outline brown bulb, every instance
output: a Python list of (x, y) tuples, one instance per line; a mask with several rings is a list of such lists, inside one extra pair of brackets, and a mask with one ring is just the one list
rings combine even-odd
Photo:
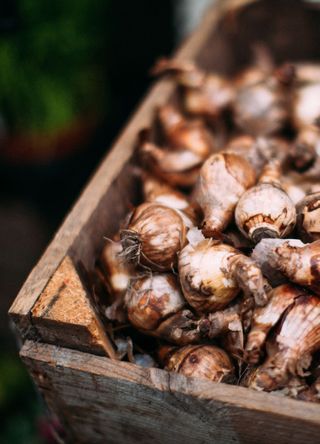
[(293, 124), (297, 130), (304, 130), (315, 124), (320, 115), (320, 70), (320, 66), (316, 64), (302, 64), (295, 64), (295, 81), (294, 88), (292, 92), (291, 103), (291, 119)]
[(294, 64), (295, 74), (295, 80), (296, 84), (301, 85), (311, 83), (316, 83), (319, 81), (320, 77), (320, 64), (304, 63), (296, 63)]
[(289, 280), (299, 285), (309, 288), (316, 293), (320, 295), (320, 239), (309, 244), (304, 244), (297, 239), (279, 240), (263, 239), (253, 253), (253, 257), (260, 266), (269, 279), (273, 270), (280, 273)]
[(288, 117), (288, 109), (286, 97), (287, 83), (291, 84), (290, 80), (285, 82), (283, 80), (283, 70), (280, 70), (276, 73), (272, 74), (266, 73), (257, 68), (250, 68), (236, 79), (236, 85), (237, 93), (233, 104), (234, 118), (237, 125), (248, 134), (259, 136), (270, 135), (282, 129)]
[(314, 383), (309, 387), (305, 387), (305, 389), (299, 392), (296, 398), (304, 401), (311, 402), (320, 403), (320, 377), (318, 377)]
[(155, 203), (144, 203), (137, 207), (134, 211), (128, 224), (127, 229), (123, 229), (120, 233), (124, 256), (128, 262), (132, 262), (138, 264), (142, 264), (154, 270), (158, 271), (171, 270), (175, 265), (177, 261), (177, 256), (187, 242), (186, 236), (188, 229), (187, 225), (192, 226), (192, 221), (182, 213), (177, 210)]
[(295, 299), (293, 306), (287, 313), (281, 325), (280, 330), (276, 337), (274, 346), (268, 352), (268, 357), (264, 364), (259, 368), (255, 376), (254, 384), (256, 388), (268, 391), (279, 389), (286, 386), (291, 376), (305, 376), (308, 369), (311, 363), (313, 353), (320, 349), (320, 299), (310, 294), (305, 294)]
[(240, 308), (240, 304), (235, 304), (223, 310), (219, 310), (213, 313), (210, 313), (206, 316), (202, 317), (199, 321), (199, 330), (203, 336), (207, 337), (210, 339), (220, 336), (231, 331), (237, 331), (242, 330)]
[(199, 313), (206, 313), (223, 308), (239, 293), (239, 288), (236, 281), (232, 277), (228, 278), (223, 270), (223, 266), (227, 266), (229, 257), (235, 254), (235, 250), (230, 246), (218, 243), (211, 240), (205, 240), (194, 246), (190, 244), (183, 249), (179, 257), (179, 273), (182, 289), (185, 297), (190, 305)]
[(148, 170), (159, 179), (163, 180), (172, 186), (178, 186), (189, 187), (194, 185), (197, 179), (199, 172), (199, 168), (207, 156), (207, 153), (200, 154), (187, 148), (174, 149), (174, 148), (167, 146), (161, 147), (152, 141), (151, 133), (150, 129), (145, 128), (139, 132), (138, 139), (138, 151), (140, 159), (146, 168)]
[(166, 370), (178, 373), (188, 377), (192, 377), (209, 380), (215, 382), (231, 382), (234, 378), (234, 368), (228, 356), (225, 351), (215, 346), (209, 345), (189, 345), (172, 352), (167, 360), (166, 366)]
[(289, 284), (284, 284), (272, 290), (268, 304), (264, 307), (258, 307), (254, 309), (251, 329), (248, 335), (245, 350), (246, 350), (245, 359), (249, 364), (257, 364), (261, 356), (263, 346), (269, 332), (276, 324), (287, 309), (294, 303), (295, 299), (303, 294), (303, 290), (300, 289)]
[(123, 250), (122, 245), (120, 241), (114, 241), (108, 240), (102, 251), (100, 258), (101, 265), (107, 280), (109, 290), (111, 294), (117, 297), (123, 295), (126, 291), (130, 281), (132, 273), (132, 267), (126, 262), (122, 256)]
[(166, 183), (148, 174), (143, 174), (142, 179), (142, 184), (144, 197), (145, 201), (150, 202), (161, 204), (169, 207), (181, 210), (187, 209), (190, 205), (187, 197), (182, 193), (174, 188), (173, 188)]
[(251, 136), (247, 135), (242, 135), (233, 138), (228, 144), (225, 149), (226, 152), (232, 153), (240, 156), (245, 158), (253, 167), (256, 171), (261, 172), (262, 167), (265, 165), (268, 154), (268, 149), (266, 139), (257, 139)]
[(225, 229), (232, 219), (235, 207), (239, 199), (246, 190), (254, 185), (256, 179), (253, 167), (243, 158), (233, 153), (221, 152), (221, 153), (212, 155), (202, 166), (195, 192), (196, 199), (204, 214), (204, 220), (202, 230), (205, 237), (220, 237), (222, 231)]
[(320, 192), (314, 192), (316, 193), (309, 194), (299, 201), (296, 206), (297, 216), (297, 228), (301, 238), (304, 242), (308, 242), (313, 241), (320, 239)]
[(292, 106), (292, 117), (293, 125), (298, 129), (311, 125), (313, 125), (320, 115), (320, 82), (318, 78), (318, 82), (314, 83), (307, 83), (300, 86), (296, 88), (293, 95)]
[[(284, 396), (289, 397), (295, 399), (299, 399), (308, 400), (312, 402), (316, 402), (314, 398), (312, 400), (311, 394), (304, 378), (293, 376), (289, 376), (284, 387), (277, 388), (268, 391), (272, 391), (279, 396)], [(264, 389), (256, 384), (260, 376), (261, 367), (249, 367), (245, 373), (240, 383), (241, 386), (243, 386), (260, 391)]]
[(220, 310), (214, 313), (210, 313), (199, 320), (198, 326), (201, 336), (206, 337), (210, 339), (219, 337), (224, 349), (227, 350), (230, 355), (236, 359), (238, 359), (241, 365), (244, 347), (244, 335), (241, 308), (241, 304), (237, 303), (223, 310)]
[(171, 150), (165, 147), (164, 149), (149, 141), (144, 141), (139, 146), (139, 155), (142, 162), (155, 176), (173, 186), (191, 187), (196, 183), (199, 173), (200, 167), (204, 160), (204, 158), (187, 149), (181, 150)]
[(154, 274), (151, 276), (147, 276), (135, 279), (128, 290), (126, 296), (126, 302), (128, 317), (131, 324), (136, 328), (145, 334), (162, 338), (179, 345), (189, 344), (199, 340), (199, 334), (196, 329), (197, 325), (195, 318), (191, 312), (185, 308), (186, 303), (181, 293), (174, 276), (169, 274)]
[(186, 195), (174, 188), (173, 188), (166, 183), (155, 178), (148, 174), (142, 174), (142, 184), (145, 201), (150, 202), (157, 203), (174, 209), (181, 210), (182, 214), (186, 214), (194, 224), (194, 225), (198, 225), (200, 215), (199, 217), (200, 210), (195, 203), (191, 203)]
[(222, 111), (230, 105), (234, 97), (234, 92), (233, 85), (228, 80), (217, 74), (204, 72), (191, 62), (181, 61), (177, 59), (160, 59), (153, 69), (153, 74), (158, 75), (170, 72), (175, 74), (177, 82), (183, 89), (183, 102), (185, 110), (191, 115), (207, 117), (211, 119), (215, 119), (220, 115)]
[(199, 313), (208, 313), (225, 308), (236, 296), (242, 288), (254, 301), (258, 305), (264, 305), (267, 301), (267, 285), (259, 269), (252, 260), (230, 246), (210, 239), (207, 239), (195, 245), (189, 244), (182, 251), (179, 257), (179, 273), (182, 290), (185, 297), (189, 304)]
[(320, 146), (320, 134), (319, 129), (315, 126), (308, 126), (300, 130), (296, 139), (292, 145), (289, 151), (288, 159), (293, 169), (302, 173), (312, 168), (314, 165), (318, 157), (317, 152)]
[(306, 193), (304, 189), (303, 184), (297, 183), (290, 178), (292, 177), (286, 176), (281, 178), (281, 186), (282, 188), (290, 198), (294, 205), (297, 205), (298, 202), (305, 197)]
[(242, 233), (255, 243), (259, 242), (262, 238), (273, 238), (284, 237), (292, 231), (295, 225), (296, 219), (296, 212), (294, 204), (289, 197), (281, 187), (279, 182), (280, 172), (280, 166), (278, 162), (272, 161), (266, 166), (263, 171), (258, 184), (244, 193), (238, 203), (235, 212), (235, 219), (238, 227)]
[(165, 105), (160, 108), (158, 112), (159, 119), (167, 142), (170, 148), (177, 150), (187, 150), (192, 152), (201, 158), (206, 159), (210, 153), (214, 151), (214, 143), (213, 136), (206, 127), (203, 121), (199, 119), (195, 120), (187, 119), (174, 107), (171, 105)]

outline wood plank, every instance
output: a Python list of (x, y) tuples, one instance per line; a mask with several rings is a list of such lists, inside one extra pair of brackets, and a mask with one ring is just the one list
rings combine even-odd
[(285, 444), (318, 443), (320, 428), (320, 406), (301, 401), (296, 401), (269, 394), (254, 392), (244, 388), (203, 381), (156, 369), (145, 369), (129, 363), (115, 362), (109, 359), (27, 340), (21, 351), (21, 357), (28, 367), (50, 407), (63, 419), (76, 442), (89, 443), (115, 443), (124, 442), (128, 444), (145, 443), (208, 443), (223, 444), (238, 443)]
[[(131, 157), (134, 150), (138, 131), (151, 123), (155, 107), (166, 103), (173, 93), (176, 86), (172, 80), (164, 78), (155, 83), (123, 131), (115, 142), (111, 151), (104, 159), (63, 224), (34, 269), (33, 269), (12, 305), (9, 311), (23, 338), (30, 336), (30, 313), (35, 303), (65, 255), (69, 252), (78, 256), (88, 247), (88, 242), (93, 240), (86, 234), (93, 231), (94, 224), (103, 208), (108, 208), (105, 198), (109, 189), (116, 180)], [(176, 53), (176, 58), (193, 60), (207, 41), (210, 31), (220, 15), (220, 7), (210, 9), (197, 31), (193, 33)], [(79, 238), (85, 241), (77, 244)]]

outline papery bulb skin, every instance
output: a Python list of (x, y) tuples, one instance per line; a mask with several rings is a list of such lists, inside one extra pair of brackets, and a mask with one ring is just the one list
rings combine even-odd
[(265, 307), (256, 307), (253, 313), (251, 329), (250, 330), (247, 337), (245, 359), (249, 364), (256, 364), (260, 361), (263, 346), (269, 332), (276, 324), (285, 312), (294, 302), (296, 298), (304, 294), (303, 290), (290, 284), (285, 284), (280, 286), (279, 286), (271, 291), (269, 302)]
[(210, 313), (201, 318), (198, 323), (198, 329), (201, 335), (205, 338), (213, 339), (214, 338), (219, 337), (223, 347), (233, 358), (237, 359), (241, 366), (244, 348), (244, 329), (241, 310), (241, 304), (237, 303), (223, 310), (220, 310), (214, 313)]
[(167, 142), (170, 147), (175, 150), (188, 150), (205, 160), (214, 149), (214, 143), (213, 136), (206, 127), (202, 120), (186, 119), (176, 108), (171, 105), (165, 105), (160, 107), (158, 113), (159, 119)]
[(171, 187), (166, 183), (159, 180), (150, 175), (144, 175), (142, 184), (145, 201), (150, 202), (156, 203), (177, 209), (182, 210), (186, 209), (190, 205), (186, 196), (182, 193), (175, 189)]
[(222, 241), (227, 244), (230, 245), (239, 250), (247, 252), (251, 251), (253, 245), (252, 242), (239, 231), (236, 226), (231, 225), (229, 229), (228, 227), (226, 230), (222, 235)]
[(232, 138), (225, 148), (225, 151), (238, 155), (246, 159), (258, 174), (261, 174), (263, 168), (268, 161), (272, 158), (277, 158), (281, 159), (287, 157), (288, 147), (288, 143), (282, 139), (278, 138), (255, 137), (248, 135), (243, 135)]
[(205, 77), (203, 84), (197, 88), (186, 88), (184, 95), (184, 106), (187, 112), (195, 116), (203, 116), (208, 118), (215, 119), (220, 115), (222, 111), (230, 106), (234, 97), (234, 91), (230, 83), (230, 82), (218, 75), (211, 74)]
[(292, 168), (298, 172), (303, 173), (309, 170), (312, 171), (313, 166), (315, 166), (316, 161), (320, 152), (320, 132), (318, 126), (314, 125), (312, 125), (301, 128), (289, 151), (288, 159)]
[(122, 245), (120, 241), (116, 241), (108, 240), (103, 249), (101, 253), (100, 260), (104, 274), (106, 277), (110, 293), (114, 296), (119, 296), (124, 295), (126, 291), (130, 281), (132, 274), (132, 268), (124, 259), (121, 255), (123, 251)]
[(306, 63), (296, 63), (294, 64), (295, 74), (295, 79), (296, 83), (301, 85), (311, 83), (315, 83), (319, 82), (320, 76), (320, 64)]
[(260, 241), (255, 247), (252, 252), (251, 257), (259, 266), (263, 273), (266, 277), (272, 286), (275, 287), (285, 283), (288, 283), (289, 279), (279, 270), (277, 266), (277, 256), (276, 254), (277, 248), (283, 245), (289, 245), (295, 247), (303, 247), (305, 244), (301, 240), (297, 239), (277, 239), (265, 238)]
[(237, 126), (247, 133), (256, 136), (265, 136), (273, 134), (282, 129), (288, 118), (288, 106), (286, 98), (286, 87), (284, 84), (282, 76), (270, 75), (256, 68), (251, 68), (237, 78), (235, 82), (237, 91), (233, 105), (234, 118)]
[(296, 219), (296, 212), (294, 204), (284, 190), (280, 186), (278, 170), (279, 166), (278, 162), (273, 162), (265, 167), (258, 184), (254, 187), (245, 192), (238, 202), (235, 212), (235, 219), (238, 227), (242, 233), (255, 243), (257, 243), (264, 238), (273, 238), (284, 237), (292, 231), (295, 225)]
[(309, 194), (299, 201), (296, 206), (297, 216), (297, 229), (301, 238), (305, 242), (311, 242), (320, 239), (320, 192), (314, 192), (316, 193)]
[(157, 179), (147, 174), (144, 174), (142, 184), (144, 197), (146, 202), (157, 203), (181, 211), (181, 213), (186, 215), (191, 220), (194, 225), (198, 225), (200, 216), (200, 211), (198, 207), (195, 203), (191, 203), (186, 195), (164, 182)]
[(138, 150), (141, 160), (155, 176), (173, 186), (190, 187), (195, 184), (199, 175), (200, 167), (204, 160), (204, 158), (187, 149), (181, 150), (170, 150), (166, 148), (164, 149), (149, 141), (141, 143)]
[(177, 350), (178, 350), (178, 347), (172, 345), (166, 344), (161, 344), (156, 353), (157, 360), (162, 367), (165, 367), (167, 364), (172, 354)]
[(303, 199), (306, 195), (306, 193), (301, 185), (296, 184), (291, 181), (290, 178), (282, 178), (281, 183), (281, 187), (286, 193), (289, 197), (295, 206), (296, 205), (297, 205), (299, 201)]
[(186, 236), (188, 228), (187, 229), (185, 216), (177, 210), (155, 203), (145, 203), (138, 206), (134, 211), (128, 224), (127, 229), (123, 229), (120, 233), (123, 250), (123, 254), (127, 261), (143, 265), (157, 271), (171, 270), (175, 265), (177, 261), (177, 256), (187, 242)]
[(206, 76), (205, 72), (198, 68), (196, 66), (193, 62), (184, 60), (180, 60), (176, 58), (170, 59), (163, 57), (156, 61), (155, 65), (152, 67), (151, 72), (152, 75), (157, 76), (165, 74), (174, 74), (179, 84), (190, 87), (195, 88), (200, 87), (203, 83)]
[(199, 320), (199, 324), (198, 326), (199, 330), (204, 337), (208, 337), (210, 339), (220, 336), (230, 331), (237, 331), (242, 329), (241, 322), (241, 311), (240, 304), (235, 304), (223, 310), (219, 310), (215, 312), (204, 316)]
[(153, 75), (159, 75), (167, 73), (173, 73), (178, 83), (183, 89), (183, 102), (184, 108), (190, 115), (201, 116), (211, 119), (216, 119), (224, 109), (228, 108), (233, 101), (234, 97), (234, 89), (232, 84), (229, 80), (218, 74), (204, 72), (191, 62), (183, 61), (176, 59), (160, 59), (156, 64), (152, 71)]
[(320, 115), (313, 124), (305, 126), (299, 129), (296, 139), (292, 142), (287, 161), (288, 165), (292, 170), (287, 173), (295, 178), (297, 184), (301, 184), (306, 192), (319, 191), (320, 165)]
[(134, 280), (126, 296), (128, 315), (129, 320), (137, 329), (149, 331), (156, 329), (162, 320), (169, 315), (177, 312), (185, 306), (185, 301), (173, 276), (169, 274), (155, 274), (155, 275)]
[(320, 378), (318, 377), (314, 383), (309, 387), (307, 387), (303, 390), (298, 393), (297, 398), (297, 399), (309, 402), (320, 403)]
[(179, 257), (179, 273), (182, 290), (185, 297), (189, 304), (199, 313), (207, 313), (224, 308), (231, 301), (235, 298), (239, 291), (239, 288), (236, 281), (231, 278), (228, 279), (222, 268), (228, 268), (228, 260), (231, 255), (236, 255), (236, 250), (230, 246), (218, 243), (211, 240), (205, 240), (195, 246), (187, 245), (182, 251)]
[(244, 372), (243, 373), (241, 377), (239, 385), (243, 387), (252, 388), (253, 388), (254, 380), (256, 374), (258, 370), (258, 367), (256, 366), (248, 366)]
[(320, 116), (320, 105), (319, 101), (320, 95), (320, 68), (318, 64), (300, 63), (294, 64), (295, 70), (295, 78), (294, 87), (291, 96), (291, 119), (294, 127), (299, 130), (314, 124), (316, 119)]
[(234, 378), (234, 368), (229, 357), (225, 351), (215, 346), (209, 345), (189, 345), (173, 352), (167, 362), (165, 369), (169, 371), (173, 371), (188, 377), (193, 377), (208, 380), (215, 382), (231, 382)]
[(138, 278), (133, 281), (126, 295), (126, 303), (128, 318), (131, 324), (140, 331), (148, 335), (159, 337), (176, 344), (180, 345), (189, 344), (198, 341), (200, 337), (196, 330), (197, 324), (194, 316), (189, 310), (185, 309), (186, 303), (182, 295), (176, 280), (174, 276), (169, 274), (154, 274), (154, 275)]
[(306, 294), (296, 299), (292, 307), (287, 313), (281, 325), (280, 330), (275, 339), (275, 345), (264, 364), (259, 369), (255, 376), (254, 387), (261, 390), (271, 391), (285, 387), (291, 376), (305, 376), (308, 369), (311, 363), (313, 353), (320, 349), (320, 299), (310, 294)]
[(292, 118), (294, 126), (299, 129), (309, 125), (313, 125), (316, 120), (320, 115), (320, 80), (316, 83), (308, 83), (296, 89), (294, 95), (292, 107), (293, 112), (292, 114)]
[(279, 242), (273, 242), (270, 240), (265, 239), (259, 244), (259, 248), (252, 254), (254, 258), (259, 264), (266, 275), (267, 273), (270, 280), (272, 270), (280, 273), (292, 282), (310, 289), (317, 294), (320, 294), (320, 239), (309, 244), (303, 244), (300, 240), (294, 239), (283, 240)]
[(270, 289), (270, 285), (263, 276), (259, 266), (249, 257), (248, 257), (243, 254), (239, 253), (229, 258), (229, 273), (236, 281), (239, 287), (243, 290), (245, 298), (251, 300), (251, 305), (263, 306), (267, 303), (269, 298), (268, 293)]
[[(289, 397), (295, 399), (304, 399), (304, 393), (306, 397), (310, 396), (308, 392), (310, 390), (305, 381), (304, 378), (293, 376), (289, 376), (284, 387), (273, 389), (275, 390), (268, 390), (279, 396), (284, 396)], [(259, 391), (265, 390), (257, 384), (257, 380), (260, 378), (261, 367), (251, 366), (247, 368), (240, 382), (240, 385), (245, 387)], [(311, 402), (315, 402), (314, 400)]]
[(254, 184), (256, 179), (253, 167), (244, 159), (234, 153), (220, 152), (222, 153), (212, 155), (202, 166), (195, 193), (196, 199), (204, 214), (204, 220), (202, 230), (205, 237), (220, 237), (222, 231), (225, 229), (232, 219), (235, 207), (239, 199), (245, 191)]
[(185, 297), (189, 304), (200, 314), (210, 313), (225, 308), (237, 295), (241, 288), (258, 305), (264, 305), (267, 301), (267, 288), (266, 283), (259, 269), (253, 261), (232, 247), (210, 239), (206, 239), (195, 245), (189, 244), (182, 250), (179, 256), (179, 273), (182, 290)]

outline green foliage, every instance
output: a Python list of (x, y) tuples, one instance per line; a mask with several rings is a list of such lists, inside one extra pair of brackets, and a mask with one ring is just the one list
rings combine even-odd
[(30, 379), (18, 356), (3, 352), (0, 356), (0, 411), (1, 423), (0, 442), (6, 444), (41, 444), (42, 442), (38, 436), (37, 425), (37, 420), (42, 413), (39, 402), (32, 387)]
[(29, 380), (27, 375), (19, 360), (14, 356), (7, 354), (1, 354), (0, 357), (0, 409), (4, 408), (15, 396), (19, 395), (19, 393), (28, 382)]
[(17, 0), (20, 23), (16, 30), (0, 38), (0, 111), (9, 127), (16, 130), (32, 131), (37, 130), (50, 131), (68, 124), (79, 114), (92, 111), (98, 113), (105, 104), (105, 85), (103, 51), (106, 39), (106, 32), (103, 20), (108, 12), (108, 2), (104, 0), (56, 0), (52, 2), (43, 2), (36, 0)]

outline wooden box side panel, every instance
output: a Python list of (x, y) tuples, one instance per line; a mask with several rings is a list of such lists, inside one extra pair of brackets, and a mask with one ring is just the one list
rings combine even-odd
[(240, 443), (285, 444), (318, 443), (320, 428), (320, 410), (318, 406), (303, 402), (289, 400), (264, 393), (255, 393), (243, 388), (197, 380), (155, 369), (146, 369), (122, 362), (114, 362), (109, 359), (43, 344), (27, 341), (20, 354), (49, 405), (66, 424), (76, 442), (89, 443), (113, 443), (142, 444), (152, 442), (156, 444), (169, 443), (211, 443), (220, 444)]

